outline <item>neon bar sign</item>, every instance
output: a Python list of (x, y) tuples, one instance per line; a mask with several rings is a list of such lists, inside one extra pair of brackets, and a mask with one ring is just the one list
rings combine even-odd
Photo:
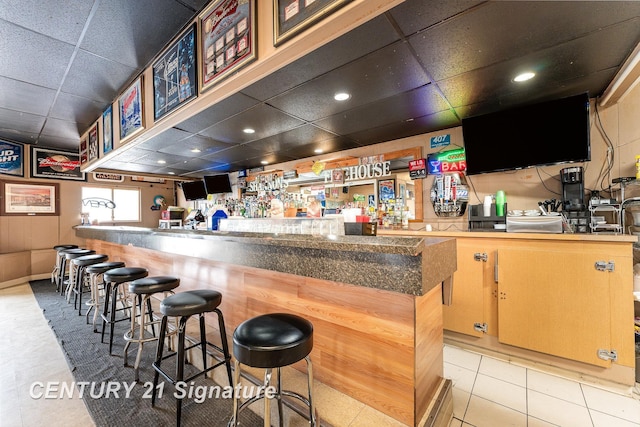
[(466, 159), (465, 152), (463, 148), (436, 153), (432, 153), (427, 156), (428, 174), (432, 175), (436, 175), (453, 172), (464, 172), (466, 169)]

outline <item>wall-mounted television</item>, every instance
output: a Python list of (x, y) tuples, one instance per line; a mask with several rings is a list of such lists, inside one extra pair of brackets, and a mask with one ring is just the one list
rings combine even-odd
[(191, 201), (205, 199), (207, 198), (207, 194), (204, 183), (201, 179), (200, 181), (184, 182), (181, 185), (186, 201)]
[(206, 190), (207, 194), (213, 194), (228, 193), (232, 192), (231, 186), (228, 174), (221, 174), (219, 175), (214, 175), (204, 176), (204, 183)]
[(463, 119), (462, 126), (468, 175), (521, 169), (537, 166), (589, 161), (591, 156), (590, 149), (589, 98), (587, 93), (535, 104), (518, 107), (494, 113)]

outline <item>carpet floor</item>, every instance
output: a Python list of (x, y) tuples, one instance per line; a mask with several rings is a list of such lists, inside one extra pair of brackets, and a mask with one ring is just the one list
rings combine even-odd
[[(103, 344), (99, 333), (94, 333), (91, 325), (86, 323), (85, 315), (79, 316), (77, 311), (56, 290), (48, 279), (29, 282), (37, 301), (56, 336), (65, 354), (76, 383), (75, 394), (83, 393), (82, 398), (96, 425), (102, 427), (130, 425), (149, 426), (171, 426), (176, 424), (176, 395), (183, 395), (181, 426), (226, 426), (232, 414), (232, 400), (224, 395), (224, 389), (209, 378), (199, 377), (177, 389), (161, 377), (159, 383), (162, 396), (158, 395), (155, 406), (151, 406), (151, 395), (154, 371), (151, 365), (155, 355), (155, 343), (144, 345), (139, 372), (139, 382), (135, 383), (133, 365), (137, 350), (137, 344), (132, 344), (129, 349), (128, 366), (124, 366), (123, 354), (124, 346), (123, 334), (130, 326), (129, 322), (116, 322), (112, 355), (108, 351), (108, 328)], [(263, 425), (262, 419), (250, 410), (245, 410), (239, 418), (242, 426), (250, 427)], [(175, 357), (162, 363), (168, 373), (175, 372)], [(185, 378), (193, 367), (185, 365)]]

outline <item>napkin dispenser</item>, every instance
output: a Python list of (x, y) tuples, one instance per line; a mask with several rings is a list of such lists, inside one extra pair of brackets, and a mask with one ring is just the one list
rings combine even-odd
[(562, 219), (562, 215), (541, 215), (539, 216), (507, 216), (506, 221), (506, 232), (531, 233), (563, 233)]

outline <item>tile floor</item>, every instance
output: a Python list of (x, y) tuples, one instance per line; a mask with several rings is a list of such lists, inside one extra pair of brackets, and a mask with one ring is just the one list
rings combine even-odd
[[(445, 377), (453, 379), (454, 427), (469, 426), (483, 427), (520, 426), (614, 427), (640, 426), (640, 396), (637, 388), (613, 388), (609, 390), (559, 377), (449, 345), (444, 345)], [(35, 381), (57, 381), (70, 383), (73, 379), (64, 356), (29, 287), (25, 284), (0, 290), (0, 366), (4, 367), (0, 372), (0, 427), (22, 427), (49, 426), (81, 427), (94, 425), (81, 399), (35, 399), (30, 396), (30, 386)], [(321, 384), (315, 390), (318, 411), (326, 422), (334, 427), (402, 427), (399, 423), (356, 401), (352, 401)]]

